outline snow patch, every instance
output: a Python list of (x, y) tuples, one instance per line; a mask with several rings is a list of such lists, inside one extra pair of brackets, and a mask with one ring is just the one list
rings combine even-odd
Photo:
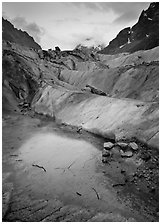
[(126, 44), (122, 45), (118, 48), (121, 48), (125, 46)]
[(144, 12), (143, 16), (147, 17), (147, 14)]
[(147, 35), (146, 33), (146, 37), (149, 37), (148, 33)]
[(152, 3), (151, 8), (154, 8), (156, 6), (153, 4)]
[(152, 19), (148, 17), (148, 21), (149, 19), (151, 22)]
[(131, 42), (129, 37), (128, 40), (128, 44), (132, 43)]

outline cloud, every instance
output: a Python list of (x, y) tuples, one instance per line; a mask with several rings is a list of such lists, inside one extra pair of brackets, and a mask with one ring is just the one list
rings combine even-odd
[(99, 3), (95, 2), (72, 2), (68, 4), (70, 4), (74, 5), (74, 6), (79, 8), (81, 7), (84, 8), (82, 7), (88, 8), (92, 10), (100, 10), (100, 8)]
[(80, 7), (84, 7), (89, 8), (93, 10), (109, 11), (111, 10), (117, 13), (123, 13), (127, 11), (128, 10), (132, 11), (133, 10), (135, 11), (143, 7), (144, 9), (150, 5), (150, 2), (70, 2), (72, 3), (68, 3), (80, 8)]
[(136, 20), (138, 20), (138, 18), (140, 15), (142, 10), (147, 8), (148, 7), (150, 3), (148, 2), (136, 2), (126, 3), (128, 2), (121, 4), (122, 3), (117, 3), (117, 5), (114, 5), (113, 10), (117, 13), (118, 17), (114, 20), (114, 23), (118, 23), (122, 24), (120, 23), (130, 22)]
[[(38, 42), (39, 42), (42, 47), (46, 49), (48, 48), (52, 48), (57, 45), (62, 49), (70, 49), (74, 47), (80, 43), (90, 44), (105, 43), (106, 45), (117, 35), (119, 31), (128, 26), (134, 25), (143, 9), (147, 9), (150, 4), (150, 2), (78, 2), (42, 2), (32, 2), (24, 3), (20, 2), (14, 3), (3, 3), (3, 9), (11, 19), (10, 21), (18, 28), (27, 31)], [(44, 27), (43, 29), (40, 27)]]
[(62, 18), (64, 19), (60, 19), (52, 20), (52, 22), (62, 24), (60, 23), (64, 23), (73, 22), (71, 23), (76, 22), (80, 22), (80, 19), (76, 18)]
[(73, 2), (69, 4), (71, 4), (75, 6), (76, 7), (82, 7), (87, 8), (94, 11), (100, 11), (104, 13), (111, 11), (117, 16), (116, 22), (126, 22), (124, 21), (128, 20), (128, 22), (138, 18), (138, 17), (143, 9), (146, 9), (150, 4), (150, 2)]
[(44, 29), (39, 26), (35, 23), (34, 22), (32, 23), (28, 23), (24, 17), (16, 17), (11, 21), (15, 26), (16, 28), (21, 29), (28, 32), (31, 36), (33, 36), (35, 40), (39, 43), (40, 43), (41, 38), (44, 33)]
[(107, 38), (109, 35), (109, 33), (106, 33), (106, 28), (104, 27), (95, 27), (91, 30), (89, 30), (89, 32), (85, 34), (83, 33), (73, 33), (70, 37), (72, 41), (70, 42), (73, 44), (73, 48), (74, 47), (79, 44), (83, 44), (82, 45), (90, 47), (91, 46), (97, 46), (101, 44), (105, 44), (106, 46), (107, 42)]
[(111, 24), (111, 23), (100, 21), (97, 21), (93, 22), (85, 22), (84, 24), (96, 26), (107, 26)]
[[(113, 22), (114, 23), (121, 23), (119, 24), (127, 22), (128, 20), (128, 22), (132, 21), (136, 19), (136, 15), (134, 11), (130, 11), (128, 12), (127, 12), (116, 18)], [(138, 20), (138, 17), (137, 18)]]
[(6, 14), (6, 12), (2, 11), (2, 17), (5, 19), (9, 20), (9, 18)]

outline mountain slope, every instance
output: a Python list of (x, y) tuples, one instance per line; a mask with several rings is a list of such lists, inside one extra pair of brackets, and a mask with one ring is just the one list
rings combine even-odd
[(140, 50), (146, 50), (151, 49), (157, 46), (159, 46), (159, 2), (154, 2), (156, 3), (151, 3), (149, 7), (146, 11), (143, 10), (140, 16), (138, 21), (132, 28), (128, 27), (120, 31), (116, 38), (111, 41), (107, 47), (106, 47), (101, 51), (98, 53), (107, 54), (115, 54), (123, 52), (129, 52), (131, 53)]
[(12, 25), (9, 21), (2, 18), (2, 38), (3, 40), (19, 44), (23, 46), (24, 46), (35, 49), (41, 49), (41, 46), (34, 41), (33, 37), (30, 36), (27, 32), (20, 30), (19, 30)]
[[(51, 116), (61, 120), (63, 122), (76, 126), (80, 126), (92, 132), (98, 132), (101, 136), (110, 130), (114, 132), (117, 138), (122, 138), (124, 135), (126, 138), (135, 137), (150, 143), (158, 147), (158, 80), (159, 76), (158, 63), (158, 47), (145, 51), (139, 51), (132, 54), (124, 53), (116, 55), (102, 55), (98, 58), (80, 50), (66, 51), (58, 51), (54, 50), (44, 51), (36, 51), (28, 47), (6, 41), (3, 42), (3, 111), (18, 110), (27, 105), (32, 110), (38, 113)], [(97, 108), (97, 112), (94, 108), (93, 105)], [(111, 124), (107, 118), (111, 120)]]

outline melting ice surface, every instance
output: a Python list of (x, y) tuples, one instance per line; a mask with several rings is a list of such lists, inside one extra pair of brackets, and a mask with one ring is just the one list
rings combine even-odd
[[(107, 187), (107, 180), (105, 181), (103, 174), (97, 169), (97, 165), (101, 162), (101, 152), (91, 144), (85, 141), (73, 139), (62, 136), (57, 135), (53, 133), (41, 133), (34, 136), (25, 143), (20, 149), (20, 156), (24, 163), (24, 167), (28, 170), (27, 183), (31, 186), (32, 190), (35, 194), (40, 193), (38, 194), (44, 195), (44, 194), (50, 198), (58, 198), (68, 203), (76, 203), (82, 204), (82, 202), (84, 206), (98, 205), (104, 209), (108, 207), (112, 208), (112, 204), (117, 207), (118, 203), (116, 199), (113, 195), (111, 191)], [(37, 165), (39, 166), (32, 166)]]

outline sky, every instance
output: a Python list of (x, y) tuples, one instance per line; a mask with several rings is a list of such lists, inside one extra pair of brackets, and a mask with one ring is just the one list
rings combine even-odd
[(75, 48), (77, 44), (82, 44), (86, 46), (96, 46), (100, 44), (107, 46), (109, 42), (117, 35), (120, 30), (126, 27), (133, 26), (138, 20), (140, 14), (143, 9), (146, 10), (149, 6), (151, 2), (2, 2), (2, 14), (4, 18), (9, 20), (16, 28), (26, 31), (34, 38), (36, 42), (40, 44), (43, 49), (53, 49), (57, 46), (59, 46), (61, 50), (69, 50)]

